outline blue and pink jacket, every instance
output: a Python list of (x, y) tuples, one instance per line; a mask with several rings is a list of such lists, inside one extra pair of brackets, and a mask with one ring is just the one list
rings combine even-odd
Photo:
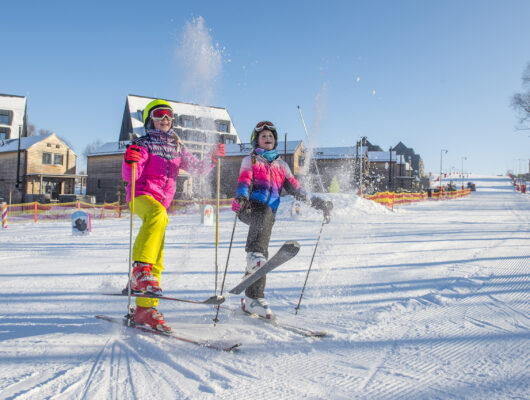
[[(135, 196), (148, 195), (158, 201), (167, 209), (170, 205), (175, 193), (176, 181), (181, 167), (192, 175), (201, 176), (206, 174), (216, 165), (210, 159), (200, 160), (186, 150), (180, 143), (175, 133), (171, 130), (167, 133), (156, 130), (149, 130), (147, 134), (135, 140), (134, 144), (139, 146), (141, 153), (141, 158), (136, 165), (136, 173)], [(130, 165), (123, 162), (122, 169), (122, 177), (127, 183), (127, 203), (131, 200), (131, 191), (132, 169)]]
[(279, 157), (270, 162), (263, 156), (253, 151), (249, 156), (245, 157), (242, 161), (235, 197), (244, 197), (270, 206), (273, 212), (276, 212), (280, 203), (280, 196), (282, 188), (285, 187), (288, 193), (301, 200), (307, 200), (307, 193), (301, 188), (299, 183), (292, 173), (287, 163)]

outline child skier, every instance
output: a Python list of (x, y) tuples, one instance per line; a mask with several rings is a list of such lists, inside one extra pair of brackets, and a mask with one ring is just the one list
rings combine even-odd
[[(174, 116), (172, 108), (168, 102), (159, 99), (151, 102), (144, 108), (143, 119), (146, 135), (135, 140), (126, 150), (122, 170), (122, 178), (128, 182), (127, 191), (127, 202), (131, 201), (132, 165), (136, 164), (135, 177), (135, 202), (134, 211), (143, 221), (133, 247), (132, 259), (134, 260), (131, 283), (131, 290), (158, 295), (162, 295), (160, 284), (160, 277), (163, 270), (163, 251), (166, 226), (168, 222), (167, 210), (175, 193), (175, 187), (180, 167), (195, 176), (205, 175), (215, 166), (218, 157), (224, 156), (224, 144), (214, 146), (211, 153), (211, 159), (199, 160), (187, 151), (172, 128)], [(157, 311), (158, 299), (137, 297), (133, 319), (136, 324), (146, 324), (155, 329), (165, 331), (172, 330), (165, 322), (163, 315)]]
[[(333, 207), (332, 203), (314, 196), (310, 198), (293, 175), (287, 163), (280, 158), (276, 149), (278, 140), (278, 135), (275, 127), (270, 121), (262, 121), (257, 124), (252, 133), (251, 137), (252, 153), (242, 160), (236, 193), (232, 208), (243, 222), (249, 225), (249, 230), (245, 249), (247, 254), (246, 274), (250, 274), (262, 266), (268, 260), (268, 249), (272, 228), (280, 201), (280, 193), (283, 187), (298, 200), (310, 203), (312, 207), (323, 211), (325, 216), (329, 216)], [(273, 314), (264, 296), (266, 279), (265, 275), (245, 290), (246, 299), (243, 304), (244, 310), (272, 319)]]

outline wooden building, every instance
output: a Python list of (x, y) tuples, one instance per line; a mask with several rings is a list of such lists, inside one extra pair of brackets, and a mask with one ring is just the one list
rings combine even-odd
[(63, 194), (74, 194), (75, 190), (76, 178), (84, 178), (76, 175), (76, 155), (65, 142), (52, 133), (44, 136), (37, 136), (23, 137), (19, 139), (0, 140), (0, 197), (13, 203), (29, 202), (37, 200), (41, 202), (56, 200)]

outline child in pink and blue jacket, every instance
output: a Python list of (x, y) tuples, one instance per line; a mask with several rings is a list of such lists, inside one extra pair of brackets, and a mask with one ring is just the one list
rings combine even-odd
[[(246, 274), (252, 273), (262, 266), (268, 258), (268, 247), (277, 209), (280, 203), (280, 195), (283, 187), (296, 199), (310, 203), (312, 207), (323, 211), (325, 215), (329, 216), (333, 207), (332, 203), (316, 197), (310, 197), (302, 188), (285, 161), (280, 158), (276, 149), (278, 136), (274, 124), (268, 121), (262, 121), (256, 125), (251, 136), (252, 153), (242, 160), (236, 193), (232, 207), (233, 211), (237, 213), (240, 220), (249, 225), (249, 230), (245, 249), (247, 253)], [(244, 310), (268, 318), (272, 318), (272, 311), (263, 296), (267, 277), (263, 276), (245, 291), (246, 298), (243, 304)]]
[[(168, 221), (167, 211), (174, 197), (177, 178), (181, 168), (196, 176), (206, 175), (216, 164), (217, 158), (224, 155), (224, 145), (214, 146), (210, 159), (200, 160), (187, 151), (172, 128), (174, 115), (170, 104), (164, 100), (154, 100), (147, 105), (143, 114), (144, 126), (147, 134), (137, 139), (127, 148), (122, 168), (122, 177), (127, 183), (127, 203), (132, 200), (132, 168), (135, 167), (135, 201), (134, 212), (142, 219), (142, 224), (134, 244), (132, 258), (134, 260), (131, 283), (131, 291), (161, 295), (160, 278), (163, 268), (163, 254), (165, 231)], [(136, 297), (136, 307), (133, 317), (135, 323), (148, 325), (157, 330), (167, 331), (171, 329), (165, 322), (163, 315), (156, 308), (159, 299)]]

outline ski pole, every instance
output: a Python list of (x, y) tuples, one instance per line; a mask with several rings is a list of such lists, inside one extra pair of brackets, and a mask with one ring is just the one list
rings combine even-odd
[[(220, 295), (221, 296), (222, 296), (227, 272), (232, 245), (237, 222), (238, 215), (236, 212), (234, 219), (233, 227), (230, 241), (228, 253), (224, 272), (221, 286)], [(217, 308), (215, 318), (213, 319), (214, 323), (214, 325), (219, 321), (218, 317), (220, 306), (221, 305), (217, 305)]]
[(320, 229), (313, 253), (308, 270), (306, 276), (305, 280), (300, 296), (297, 306), (295, 308), (295, 315), (297, 315), (299, 310), (302, 299), (308, 279), (309, 275), (313, 262), (316, 252), (320, 239), (324, 225), (326, 224), (326, 216), (324, 216)]
[[(312, 157), (312, 161), (313, 161), (316, 172), (319, 179), (320, 186), (323, 194), (325, 191), (323, 184), (322, 179), (319, 172), (318, 166), (314, 157)], [(309, 142), (310, 138), (309, 137), (308, 132), (302, 113), (300, 106), (298, 104), (298, 109), (300, 116), (308, 142)]]
[(219, 236), (219, 221), (220, 199), (220, 183), (221, 161), (219, 157), (217, 160), (217, 183), (216, 206), (216, 229), (215, 252), (215, 286), (214, 295), (217, 296), (218, 271), (218, 258)]
[(132, 169), (131, 192), (130, 211), (131, 214), (130, 219), (130, 224), (129, 247), (129, 260), (128, 283), (127, 287), (128, 293), (128, 304), (127, 323), (130, 327), (132, 314), (131, 295), (132, 266), (133, 262), (132, 257), (132, 245), (134, 222), (134, 213), (135, 191), (135, 183), (136, 167), (136, 163), (133, 162), (131, 167)]

